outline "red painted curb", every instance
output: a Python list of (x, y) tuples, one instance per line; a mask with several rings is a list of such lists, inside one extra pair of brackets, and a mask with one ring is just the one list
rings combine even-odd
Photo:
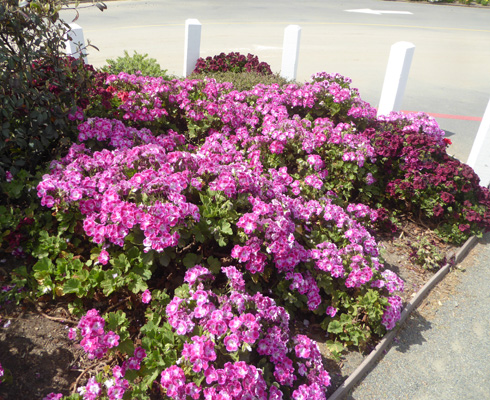
[[(482, 117), (467, 116), (459, 115), (444, 114), (436, 113), (425, 113), (435, 118), (452, 119), (462, 120), (471, 121), (476, 121), (480, 122), (482, 121)], [(412, 111), (400, 111), (403, 113), (415, 113)]]

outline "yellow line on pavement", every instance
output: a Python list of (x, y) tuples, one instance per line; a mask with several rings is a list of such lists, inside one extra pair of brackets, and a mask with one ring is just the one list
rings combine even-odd
[[(300, 22), (299, 25), (333, 25), (356, 26), (386, 27), (393, 28), (403, 28), (420, 29), (437, 30), (454, 31), (490, 33), (490, 29), (478, 29), (464, 28), (448, 27), (426, 26), (408, 25), (386, 24), (365, 23), (345, 22)], [(112, 27), (97, 29), (90, 29), (85, 32), (89, 33), (102, 30), (113, 30), (115, 29), (120, 30), (135, 29), (148, 28), (161, 27), (184, 26), (184, 23), (168, 23), (166, 24), (143, 25)], [(206, 21), (203, 25), (287, 25), (293, 22), (228, 22)]]

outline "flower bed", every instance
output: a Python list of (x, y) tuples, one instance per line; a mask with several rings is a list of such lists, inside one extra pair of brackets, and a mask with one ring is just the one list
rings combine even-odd
[[(323, 399), (330, 381), (316, 343), (304, 334), (292, 332), (292, 321), (306, 319), (322, 327), (329, 350), (335, 355), (348, 345), (360, 346), (392, 329), (401, 315), (403, 280), (382, 265), (376, 238), (379, 233), (397, 229), (397, 216), (409, 215), (432, 227), (440, 236), (457, 243), (490, 227), (490, 195), (470, 168), (446, 154), (447, 141), (433, 119), (423, 114), (407, 115), (395, 114), (377, 120), (376, 111), (361, 99), (346, 77), (319, 72), (306, 84), (258, 85), (249, 91), (235, 91), (232, 84), (206, 80), (171, 80), (122, 73), (109, 76), (98, 92), (105, 103), (94, 101), (79, 111), (78, 140), (61, 160), (55, 161), (36, 189), (42, 206), (49, 208), (59, 221), (42, 235), (32, 253), (38, 260), (32, 270), (37, 293), (72, 299), (71, 309), (82, 317), (77, 329), (70, 330), (70, 337), (80, 342), (89, 358), (105, 359), (109, 368), (88, 380), (72, 398), (196, 398)], [(127, 296), (131, 303), (101, 316), (101, 312)], [(92, 309), (91, 297), (100, 304)]]

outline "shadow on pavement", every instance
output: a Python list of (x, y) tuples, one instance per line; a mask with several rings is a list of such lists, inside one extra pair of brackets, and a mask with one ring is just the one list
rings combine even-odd
[(407, 322), (403, 326), (391, 344), (390, 349), (393, 348), (400, 352), (405, 353), (413, 346), (418, 345), (422, 345), (426, 340), (424, 337), (423, 333), (431, 329), (433, 325), (427, 320), (416, 310), (411, 313), (411, 314)]

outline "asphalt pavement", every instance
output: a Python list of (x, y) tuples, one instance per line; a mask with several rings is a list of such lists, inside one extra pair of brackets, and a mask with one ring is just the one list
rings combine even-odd
[(404, 324), (387, 352), (356, 388), (355, 387), (345, 399), (352, 400), (482, 400), (490, 398), (490, 241), (490, 234), (486, 234), (459, 266), (457, 270), (453, 271), (430, 293), (425, 301)]

